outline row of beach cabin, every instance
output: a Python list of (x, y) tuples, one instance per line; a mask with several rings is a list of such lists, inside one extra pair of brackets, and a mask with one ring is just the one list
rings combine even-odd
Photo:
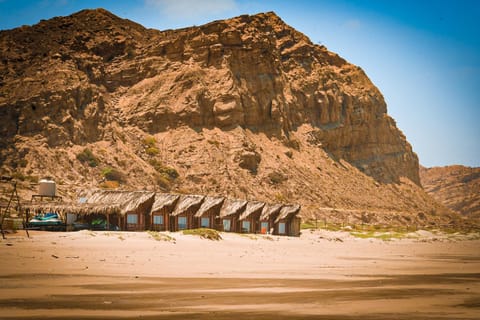
[(29, 212), (28, 217), (40, 213), (54, 212), (64, 219), (67, 226), (83, 221), (90, 222), (103, 216), (107, 226), (113, 226), (119, 230), (136, 231), (150, 230), (161, 231), (175, 231), (199, 228), (210, 228), (225, 232), (256, 233), (295, 236), (299, 236), (300, 230), (299, 205), (287, 204), (273, 204), (261, 202), (200, 195), (185, 195), (139, 191), (93, 190), (80, 192), (78, 203), (54, 203), (50, 202), (32, 203), (26, 207)]

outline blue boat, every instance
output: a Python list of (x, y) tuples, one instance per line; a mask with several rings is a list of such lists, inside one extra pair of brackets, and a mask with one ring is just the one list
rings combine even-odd
[(52, 230), (64, 230), (65, 224), (61, 219), (57, 213), (49, 212), (50, 213), (41, 214), (37, 215), (33, 218), (29, 220), (28, 225), (29, 229)]

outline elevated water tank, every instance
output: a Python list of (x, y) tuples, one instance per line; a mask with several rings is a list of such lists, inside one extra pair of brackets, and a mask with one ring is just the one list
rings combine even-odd
[(42, 196), (47, 196), (52, 197), (56, 195), (56, 185), (54, 181), (49, 179), (41, 179), (39, 182), (39, 187), (38, 194)]

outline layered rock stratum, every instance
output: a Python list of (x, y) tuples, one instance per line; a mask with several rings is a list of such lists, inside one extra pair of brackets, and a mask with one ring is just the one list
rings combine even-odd
[(425, 190), (435, 199), (449, 208), (471, 219), (476, 218), (480, 218), (480, 168), (476, 167), (469, 167), (458, 165), (452, 165), (454, 166), (436, 167), (428, 168), (420, 166), (420, 174), (421, 182)]
[[(383, 96), (360, 68), (349, 63), (323, 46), (314, 44), (304, 35), (286, 24), (274, 12), (248, 15), (183, 29), (157, 31), (118, 17), (102, 9), (82, 11), (67, 17), (59, 17), (30, 26), (0, 32), (0, 73), (1, 171), (23, 180), (22, 191), (26, 197), (36, 189), (30, 182), (44, 176), (54, 177), (63, 196), (73, 198), (78, 188), (111, 187), (219, 195), (268, 201), (301, 203), (304, 217), (324, 217), (330, 220), (375, 223), (431, 225), (460, 223), (458, 215), (435, 202), (420, 186), (418, 159), (405, 137), (388, 114)], [(105, 178), (115, 180), (116, 184), (105, 184)]]

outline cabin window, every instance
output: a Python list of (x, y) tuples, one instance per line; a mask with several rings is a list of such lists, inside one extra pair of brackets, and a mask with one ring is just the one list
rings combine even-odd
[(231, 223), (230, 219), (223, 219), (223, 230), (226, 231), (230, 231), (231, 229)]
[(160, 215), (154, 215), (153, 218), (153, 223), (159, 225), (163, 225), (164, 223), (164, 219), (163, 219), (164, 217)]
[(261, 227), (260, 231), (262, 234), (266, 234), (268, 232), (269, 224), (268, 222), (261, 222)]
[(209, 225), (210, 219), (207, 217), (202, 217), (201, 220), (201, 228), (208, 228), (211, 226)]
[(242, 221), (242, 232), (246, 233), (250, 232), (250, 221)]
[(187, 217), (178, 217), (178, 226), (179, 230), (182, 230), (187, 229)]
[(286, 224), (284, 222), (280, 222), (278, 225), (278, 230), (279, 234), (285, 234), (286, 232)]
[(137, 224), (138, 222), (138, 215), (136, 214), (128, 214), (127, 217), (127, 223), (130, 224)]

